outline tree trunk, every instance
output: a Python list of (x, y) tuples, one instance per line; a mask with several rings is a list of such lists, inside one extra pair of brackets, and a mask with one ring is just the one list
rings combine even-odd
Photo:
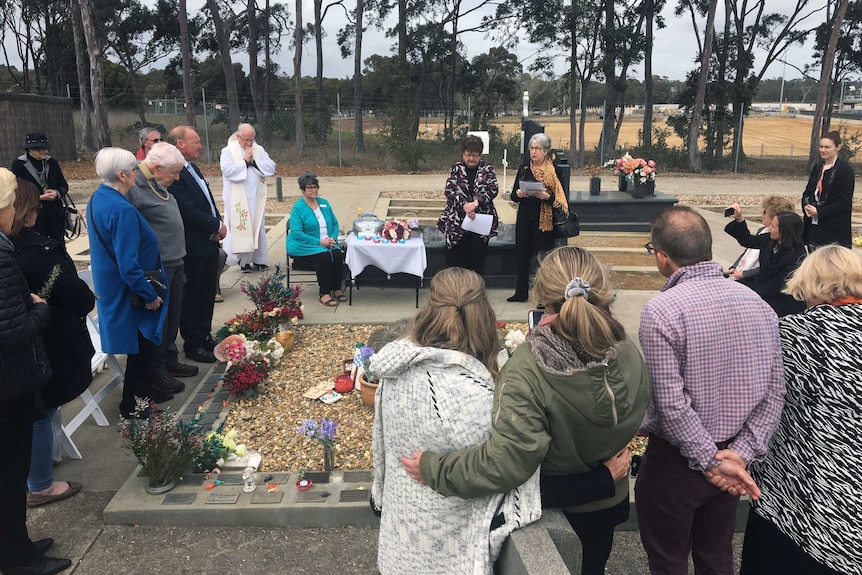
[[(186, 106), (186, 121), (189, 126), (196, 128), (196, 116), (191, 83), (191, 63), (190, 46), (188, 24), (187, 0), (179, 0), (179, 22), (181, 45), (181, 56), (183, 75), (183, 89), (184, 99)], [(206, 119), (206, 112), (204, 109), (204, 116)]]
[(70, 13), (73, 32), (73, 38), (75, 53), (77, 78), (79, 90), (81, 121), (81, 149), (85, 151), (94, 151), (92, 116), (93, 110), (90, 93), (87, 67), (88, 63), (81, 17), (81, 8), (78, 0), (70, 0)]
[(229, 110), (229, 127), (232, 132), (236, 130), (240, 122), (240, 110), (237, 86), (230, 51), (230, 38), (224, 21), (219, 12), (216, 0), (206, 0), (206, 5), (210, 12), (216, 35), (226, 86)]
[(448, 144), (454, 144), (454, 125), (456, 84), (457, 62), (458, 55), (457, 50), (457, 42), (460, 8), (461, 2), (459, 0), (454, 3), (453, 11), (451, 53), (452, 60), (451, 65), (449, 82), (447, 86), (447, 94), (446, 101), (448, 124), (448, 128), (444, 130), (444, 141)]
[(614, 4), (613, 0), (604, 0), (604, 6), (605, 26), (604, 30), (605, 40), (605, 52), (602, 62), (602, 68), (605, 78), (605, 102), (603, 112), (603, 117), (601, 137), (601, 156), (606, 160), (614, 157), (616, 144), (614, 134), (615, 105), (617, 98), (615, 87), (616, 73), (616, 53), (614, 36), (615, 32), (615, 23)]
[(397, 24), (398, 46), (398, 59), (402, 64), (406, 64), (407, 60), (407, 0), (398, 0), (398, 20)]
[(710, 0), (705, 33), (703, 50), (701, 56), (701, 66), (699, 74), (698, 85), (696, 92), (688, 138), (688, 150), (690, 169), (694, 171), (701, 171), (700, 155), (698, 148), (698, 140), (700, 132), (701, 117), (704, 103), (709, 71), (709, 64), (714, 35), (714, 23), (717, 4), (717, 0)]
[(271, 53), (270, 30), (270, 0), (266, 0), (264, 12), (264, 21), (266, 33), (264, 40), (265, 62), (264, 68), (263, 107), (263, 117), (259, 117), (258, 121), (261, 127), (260, 133), (261, 141), (267, 146), (271, 145), (273, 129), (272, 123), (272, 106), (271, 85), (270, 80), (272, 68)]
[(654, 17), (654, 0), (645, 0), (644, 4), (644, 8), (646, 12), (646, 33), (645, 38), (646, 44), (644, 58), (644, 84), (645, 92), (643, 126), (642, 129), (642, 144), (648, 148), (652, 146), (652, 128), (654, 96), (654, 86), (652, 68), (653, 33)]
[(326, 142), (326, 133), (324, 113), (323, 72), (322, 26), (322, 0), (314, 0), (314, 13), (315, 23), (314, 27), (316, 56), (316, 84), (315, 107), (315, 140), (318, 144), (322, 144)]
[(296, 0), (295, 4), (296, 20), (295, 36), (294, 73), (295, 105), (295, 135), (297, 150), (301, 156), (304, 152), (305, 138), (302, 114), (302, 81), (301, 70), (303, 39), (302, 18), (302, 0)]
[(247, 14), (249, 30), (248, 48), (249, 58), (249, 86), (251, 93), (253, 105), (255, 111), (256, 123), (259, 127), (264, 115), (264, 104), (262, 100), (259, 84), (258, 51), (259, 49), (259, 33), (256, 10), (256, 4), (255, 0), (248, 0), (247, 9)]
[(809, 170), (820, 160), (819, 149), (819, 142), (824, 131), (823, 118), (826, 107), (832, 105), (828, 98), (830, 92), (831, 74), (834, 62), (837, 43), (848, 6), (848, 0), (840, 0), (832, 25), (828, 44), (824, 55), (817, 98), (812, 126), (809, 156)]
[(102, 64), (103, 56), (98, 44), (95, 20), (93, 14), (91, 0), (80, 0), (82, 24), (90, 65), (90, 85), (97, 125), (98, 145), (100, 149), (112, 145), (108, 120), (107, 105), (105, 98), (102, 71)]
[(364, 0), (357, 0), (355, 14), (355, 24), (354, 73), (353, 83), (354, 91), (354, 146), (356, 151), (364, 153), (366, 151), (364, 142), (363, 123), (363, 109), (362, 102), (363, 96), (362, 77), (362, 60), (361, 55), (364, 23), (363, 20), (365, 4)]
[(579, 151), (578, 144), (578, 139), (579, 133), (577, 119), (577, 87), (578, 75), (576, 63), (577, 45), (573, 38), (571, 44), (569, 78), (569, 96), (571, 104), (569, 114), (570, 140), (569, 142), (571, 153), (571, 163), (578, 168), (583, 167), (582, 156)]

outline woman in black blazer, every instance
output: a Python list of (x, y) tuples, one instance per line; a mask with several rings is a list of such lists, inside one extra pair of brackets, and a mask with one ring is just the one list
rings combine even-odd
[(822, 160), (813, 168), (806, 188), (802, 197), (804, 216), (803, 238), (810, 251), (820, 246), (836, 243), (849, 248), (852, 248), (851, 217), (853, 196), (855, 184), (853, 171), (847, 163), (837, 157), (841, 147), (841, 138), (837, 131), (831, 131), (822, 136), (819, 149)]
[(805, 308), (804, 302), (797, 301), (790, 295), (783, 293), (789, 275), (800, 265), (806, 254), (802, 239), (802, 220), (797, 214), (790, 212), (779, 212), (771, 221), (768, 234), (751, 235), (738, 204), (734, 204), (734, 220), (727, 224), (725, 231), (736, 239), (742, 247), (759, 249), (760, 271), (751, 288), (759, 294), (773, 309), (779, 317), (800, 312)]

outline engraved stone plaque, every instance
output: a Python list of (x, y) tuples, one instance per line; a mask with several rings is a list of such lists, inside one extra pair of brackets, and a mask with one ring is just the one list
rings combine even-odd
[(217, 478), (223, 481), (223, 485), (242, 485), (244, 482), (241, 474), (231, 473), (232, 474), (225, 473), (221, 473)]
[(209, 495), (206, 502), (208, 504), (236, 504), (240, 494), (214, 493)]
[(251, 501), (252, 504), (277, 504), (281, 503), (284, 493), (280, 492), (257, 492), (253, 494)]
[(194, 502), (196, 495), (195, 493), (172, 493), (166, 495), (162, 501), (162, 505), (189, 505)]
[(361, 502), (370, 500), (370, 490), (343, 490), (340, 494), (339, 502)]
[(343, 479), (345, 483), (351, 483), (372, 482), (372, 476), (371, 471), (345, 471), (343, 474)]

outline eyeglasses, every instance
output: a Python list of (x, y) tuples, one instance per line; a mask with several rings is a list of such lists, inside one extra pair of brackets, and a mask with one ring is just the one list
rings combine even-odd
[(645, 244), (644, 245), (644, 249), (645, 248), (648, 254), (653, 255), (655, 254), (657, 250), (655, 248), (652, 241), (649, 242)]
[(160, 138), (155, 138), (157, 139), (148, 139), (147, 141), (153, 142), (154, 143), (158, 143), (162, 141)]
[(309, 184), (305, 186), (305, 189), (319, 189), (319, 185)]
[(544, 151), (544, 149), (543, 147), (539, 147), (531, 146), (530, 148), (529, 146), (529, 151)]

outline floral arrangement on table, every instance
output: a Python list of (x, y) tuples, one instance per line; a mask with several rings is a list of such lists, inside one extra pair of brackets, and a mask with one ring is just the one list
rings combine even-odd
[(246, 294), (255, 306), (254, 310), (242, 313), (227, 321), (217, 334), (219, 341), (232, 334), (244, 334), (248, 340), (266, 341), (271, 339), (274, 333), (286, 330), (289, 325), (297, 325), (304, 317), (304, 309), (300, 298), (302, 290), (300, 285), (285, 286), (286, 275), (281, 269), (280, 265), (276, 265), (273, 273), (262, 277), (256, 285), (245, 281), (241, 286), (241, 291)]
[(513, 354), (515, 350), (520, 344), (525, 342), (525, 335), (523, 331), (517, 328), (506, 330), (506, 323), (502, 321), (498, 321), (496, 325), (498, 336), (500, 343), (501, 350), (498, 355), (498, 364), (501, 369)]
[(633, 169), (630, 177), (632, 181), (638, 182), (643, 184), (649, 181), (654, 181), (656, 178), (656, 164), (654, 160), (646, 160), (639, 158), (635, 160), (638, 164)]
[(381, 234), (384, 237), (392, 241), (396, 241), (402, 239), (406, 240), (410, 238), (411, 231), (419, 228), (419, 224), (418, 219), (401, 220), (395, 219), (390, 219), (385, 222)]
[(605, 162), (604, 167), (613, 169), (614, 173), (618, 175), (621, 174), (627, 177), (631, 174), (637, 164), (636, 160), (626, 151), (620, 158), (613, 160), (614, 159)]
[[(149, 485), (154, 488), (169, 485), (181, 477), (183, 473), (191, 467), (196, 457), (201, 453), (202, 437), (200, 426), (193, 419), (192, 424), (183, 424), (180, 419), (180, 414), (160, 410), (155, 403), (149, 403), (146, 399), (136, 398), (135, 417), (123, 420), (119, 425), (125, 447), (131, 449), (149, 479)], [(149, 411), (149, 416), (143, 416)]]
[(337, 441), (336, 434), (338, 425), (336, 421), (323, 418), (319, 423), (314, 419), (304, 419), (301, 424), (296, 430), (299, 434), (318, 443), (324, 447), (324, 469), (331, 472), (334, 468), (334, 446)]

